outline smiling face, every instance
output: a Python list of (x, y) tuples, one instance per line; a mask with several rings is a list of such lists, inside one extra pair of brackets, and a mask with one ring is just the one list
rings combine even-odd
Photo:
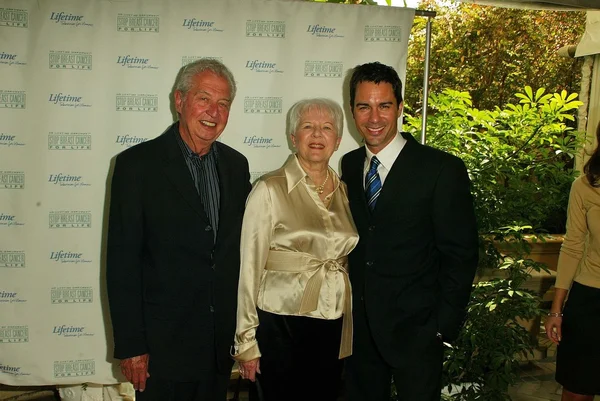
[(366, 146), (375, 154), (380, 151), (391, 142), (398, 130), (397, 124), (402, 110), (402, 103), (398, 104), (391, 84), (383, 81), (378, 84), (370, 81), (359, 82), (356, 88), (355, 99), (352, 112), (357, 130), (360, 132), (365, 141)]
[(301, 116), (295, 131), (291, 136), (292, 142), (297, 149), (298, 157), (302, 164), (306, 164), (323, 163), (328, 164), (330, 157), (340, 144), (341, 138), (338, 134), (334, 119), (329, 112), (316, 107), (309, 107)]
[(193, 151), (202, 155), (208, 153), (211, 144), (220, 136), (227, 124), (231, 102), (230, 89), (227, 80), (211, 71), (206, 70), (192, 77), (190, 89), (185, 94), (180, 91), (175, 91), (175, 106), (180, 118), (179, 130), (183, 139)]

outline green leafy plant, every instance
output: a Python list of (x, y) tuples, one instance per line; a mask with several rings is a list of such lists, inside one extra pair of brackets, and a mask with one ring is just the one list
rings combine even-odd
[[(547, 94), (543, 88), (534, 91), (531, 87), (525, 87), (523, 92), (516, 94), (517, 102), (489, 110), (480, 110), (472, 107), (472, 100), (468, 93), (448, 89), (439, 94), (431, 94), (431, 113), (427, 119), (428, 144), (458, 156), (464, 161), (470, 175), (480, 236), (480, 256), (478, 278), (474, 284), (467, 311), (465, 324), (457, 340), (446, 348), (443, 376), (446, 399), (457, 401), (509, 401), (508, 388), (518, 380), (518, 363), (533, 354), (536, 340), (524, 326), (523, 321), (533, 321), (541, 315), (540, 296), (524, 286), (533, 271), (548, 271), (545, 266), (529, 258), (531, 233), (537, 233), (533, 240), (545, 241), (544, 232), (563, 231), (570, 185), (576, 176), (573, 166), (574, 155), (581, 144), (579, 136), (567, 123), (574, 120), (573, 113), (581, 104), (574, 95), (566, 92)], [(420, 133), (421, 118), (407, 115), (405, 128), (416, 136)]]
[[(529, 87), (525, 87), (524, 92), (515, 94), (520, 102), (491, 110), (480, 110), (473, 108), (469, 93), (447, 89), (440, 94), (431, 94), (432, 112), (427, 121), (428, 144), (459, 156), (465, 162), (471, 179), (476, 211), (480, 232), (485, 233), (507, 225), (533, 226), (537, 232), (564, 232), (569, 189), (576, 174), (573, 168), (574, 156), (581, 143), (577, 134), (566, 122), (573, 121), (573, 111), (583, 103), (576, 100), (577, 94), (557, 93), (547, 95), (542, 87), (535, 92)], [(421, 117), (407, 116), (405, 128), (416, 135), (420, 130)]]
[[(447, 345), (444, 363), (443, 382), (448, 394), (443, 397), (448, 400), (461, 401), (483, 400), (490, 401), (503, 401), (508, 399), (508, 388), (517, 382), (519, 363), (533, 354), (536, 341), (524, 326), (522, 322), (534, 320), (541, 315), (539, 295), (522, 287), (533, 271), (548, 271), (544, 265), (528, 258), (529, 245), (522, 233), (530, 227), (511, 226), (502, 228), (485, 237), (482, 244), (483, 255), (482, 263), (484, 267), (497, 269), (496, 277), (474, 283), (467, 312), (468, 317), (457, 341), (452, 345)], [(511, 244), (511, 251), (509, 255), (499, 253), (497, 243)]]

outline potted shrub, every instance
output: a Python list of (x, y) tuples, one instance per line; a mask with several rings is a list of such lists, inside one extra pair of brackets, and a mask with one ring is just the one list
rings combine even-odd
[[(573, 113), (581, 104), (574, 94), (561, 93), (545, 94), (543, 89), (533, 90), (527, 86), (523, 93), (517, 93), (518, 103), (491, 110), (473, 109), (469, 93), (450, 90), (430, 96), (432, 113), (428, 117), (428, 144), (458, 156), (465, 162), (471, 179), (480, 236), (480, 274), (474, 285), (463, 330), (454, 344), (447, 347), (444, 365), (444, 385), (449, 393), (444, 397), (455, 400), (508, 400), (508, 387), (517, 381), (519, 362), (535, 348), (535, 339), (521, 322), (536, 320), (541, 314), (539, 293), (525, 287), (532, 273), (547, 271), (546, 266), (530, 258), (532, 244), (546, 241), (549, 233), (563, 233), (570, 186), (576, 175), (573, 166), (574, 155), (581, 143), (578, 135), (567, 123), (574, 120)], [(406, 115), (405, 129), (417, 136), (420, 131), (421, 118)]]

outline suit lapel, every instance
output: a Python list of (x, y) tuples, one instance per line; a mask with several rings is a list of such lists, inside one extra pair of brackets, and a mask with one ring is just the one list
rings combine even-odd
[(348, 181), (347, 183), (349, 190), (357, 194), (355, 199), (359, 201), (358, 205), (365, 216), (370, 216), (370, 212), (368, 208), (364, 186), (364, 176), (363, 178), (364, 163), (366, 156), (366, 151), (363, 145), (356, 154), (356, 159), (347, 164), (353, 169), (348, 175)]
[(208, 223), (209, 221), (195, 187), (188, 168), (178, 144), (175, 135), (179, 135), (178, 128), (178, 123), (174, 123), (171, 127), (165, 134), (164, 143), (166, 150), (166, 156), (164, 160), (164, 171), (168, 179), (174, 186), (179, 193), (186, 202), (202, 219)]

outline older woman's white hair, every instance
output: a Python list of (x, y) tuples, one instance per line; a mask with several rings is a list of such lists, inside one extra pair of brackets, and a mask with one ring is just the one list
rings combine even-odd
[(308, 98), (296, 102), (290, 109), (288, 113), (288, 133), (293, 136), (297, 130), (302, 117), (306, 113), (312, 110), (317, 110), (323, 113), (327, 113), (332, 117), (334, 126), (336, 130), (338, 137), (341, 137), (343, 132), (343, 111), (340, 105), (336, 101), (325, 98)]

